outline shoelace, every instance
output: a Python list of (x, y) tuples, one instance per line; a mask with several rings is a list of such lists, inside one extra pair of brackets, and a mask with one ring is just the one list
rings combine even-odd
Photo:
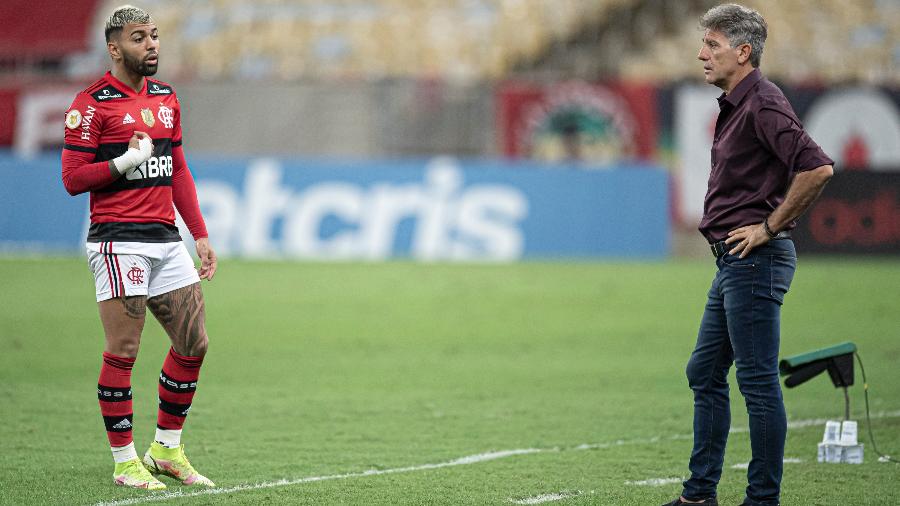
[(149, 481), (152, 481), (152, 476), (148, 470), (137, 460), (127, 461), (122, 473), (128, 475)]

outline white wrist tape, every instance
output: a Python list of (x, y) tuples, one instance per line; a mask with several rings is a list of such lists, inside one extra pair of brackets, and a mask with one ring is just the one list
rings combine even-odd
[(120, 174), (123, 174), (129, 170), (140, 165), (145, 162), (151, 157), (153, 148), (152, 142), (149, 138), (145, 137), (139, 140), (139, 149), (130, 148), (122, 155), (113, 159), (113, 163)]

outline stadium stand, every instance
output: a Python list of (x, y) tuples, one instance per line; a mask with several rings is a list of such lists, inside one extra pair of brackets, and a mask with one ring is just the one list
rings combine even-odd
[[(215, 0), (207, 2), (183, 2), (171, 0), (155, 0), (144, 5), (152, 12), (166, 39), (168, 65), (176, 65), (181, 76), (205, 80), (240, 78), (290, 80), (309, 78), (443, 77), (464, 80), (502, 77), (517, 63), (534, 59), (549, 45), (603, 19), (606, 12), (618, 6), (638, 3), (632, 0), (420, 0), (272, 0), (259, 2), (246, 0)], [(97, 24), (102, 23), (102, 16), (121, 2), (106, 1), (98, 10)]]
[[(770, 27), (770, 36), (767, 41), (763, 59), (763, 67), (767, 75), (791, 82), (845, 82), (900, 83), (900, 3), (895, 0), (863, 0), (852, 2), (837, 0), (746, 0), (745, 4), (763, 12)], [(700, 32), (690, 30), (698, 25), (696, 16), (682, 19), (680, 28), (655, 38), (646, 48), (623, 57), (620, 76), (633, 79), (674, 80), (695, 75), (695, 69), (685, 65), (683, 55), (699, 48)], [(766, 58), (766, 54), (777, 54), (777, 58)], [(705, 2), (710, 6), (716, 2)]]
[[(557, 78), (561, 76), (593, 79), (614, 77), (661, 82), (697, 76), (694, 68), (685, 64), (685, 57), (699, 48), (698, 16), (717, 1), (704, 0), (344, 0), (149, 0), (138, 3), (153, 13), (166, 43), (166, 74), (182, 82), (246, 80), (295, 82), (303, 80), (413, 78), (440, 78), (458, 82), (474, 82), (518, 76)], [(768, 76), (794, 82), (843, 82), (900, 83), (900, 3), (895, 0), (745, 0), (745, 4), (763, 11), (772, 28), (766, 51), (779, 57), (763, 60)], [(12, 0), (0, 4), (0, 77), (29, 70), (42, 73), (64, 70), (76, 80), (105, 68), (105, 44), (100, 35), (105, 16), (123, 0), (76, 0), (61, 11), (56, 2)], [(64, 26), (63, 30), (47, 30), (51, 26)]]
[[(298, 153), (331, 156), (387, 156), (449, 153), (476, 156), (498, 155), (497, 90), (509, 82), (526, 80), (551, 86), (562, 81), (629, 82), (671, 89), (684, 79), (699, 83), (701, 77), (695, 56), (699, 48), (698, 18), (715, 0), (135, 0), (153, 14), (160, 28), (163, 44), (160, 78), (177, 84), (181, 97), (194, 108), (186, 127), (196, 148), (242, 154)], [(900, 84), (899, 3), (895, 0), (789, 0), (745, 0), (765, 14), (772, 28), (762, 65), (766, 75), (783, 83), (824, 88), (859, 83), (890, 87)], [(24, 136), (28, 108), (52, 99), (61, 87), (81, 88), (109, 67), (101, 26), (112, 9), (127, 0), (74, 0), (61, 10), (57, 2), (10, 0), (0, 3), (0, 112), (9, 120), (0, 123), (0, 146), (38, 145), (15, 139), (52, 138), (39, 128)], [(280, 134), (298, 123), (298, 111), (302, 111), (300, 140), (285, 141)], [(241, 138), (223, 147), (221, 139), (228, 134)], [(253, 96), (252, 100), (231, 100), (235, 96)]]

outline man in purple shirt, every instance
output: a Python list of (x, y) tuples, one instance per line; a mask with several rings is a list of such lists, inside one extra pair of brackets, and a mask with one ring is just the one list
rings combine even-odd
[(665, 506), (689, 504), (718, 505), (715, 492), (721, 475), (730, 423), (728, 372), (733, 362), (736, 367), (736, 378), (748, 410), (752, 456), (748, 471), (748, 485), (742, 506), (778, 506), (787, 423), (777, 369), (780, 334), (780, 310), (794, 274), (797, 256), (789, 233), (798, 217), (814, 202), (833, 173), (833, 162), (807, 134), (781, 91), (758, 71), (767, 33), (767, 24), (758, 12), (732, 3), (711, 8), (701, 19), (700, 26), (705, 30), (698, 58), (702, 61), (706, 82), (722, 89), (712, 149), (712, 165), (700, 229), (711, 245), (718, 270), (710, 288), (695, 347), (685, 371), (694, 394), (694, 444), (689, 463), (691, 476), (684, 482), (682, 496)]

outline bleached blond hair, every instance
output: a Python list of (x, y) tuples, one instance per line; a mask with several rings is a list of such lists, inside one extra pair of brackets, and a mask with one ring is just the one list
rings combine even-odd
[(106, 21), (105, 28), (105, 33), (106, 41), (109, 42), (112, 34), (121, 32), (125, 25), (130, 23), (135, 24), (143, 24), (152, 23), (152, 19), (146, 11), (132, 5), (123, 5), (116, 8)]

